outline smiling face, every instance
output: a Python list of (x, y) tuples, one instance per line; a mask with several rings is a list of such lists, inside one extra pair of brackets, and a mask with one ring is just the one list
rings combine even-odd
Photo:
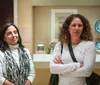
[(83, 30), (83, 25), (82, 21), (78, 18), (74, 18), (69, 26), (69, 31), (71, 38), (80, 38), (80, 36)]
[(12, 26), (9, 26), (5, 32), (4, 37), (5, 42), (8, 44), (12, 45), (16, 45), (18, 41), (19, 37), (18, 39), (18, 33), (15, 27), (11, 25)]

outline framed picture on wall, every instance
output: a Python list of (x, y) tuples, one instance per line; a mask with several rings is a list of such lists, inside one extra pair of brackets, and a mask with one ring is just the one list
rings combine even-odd
[(51, 9), (51, 42), (55, 42), (59, 40), (57, 40), (58, 36), (59, 30), (62, 26), (62, 25), (67, 17), (72, 14), (77, 14), (77, 9)]

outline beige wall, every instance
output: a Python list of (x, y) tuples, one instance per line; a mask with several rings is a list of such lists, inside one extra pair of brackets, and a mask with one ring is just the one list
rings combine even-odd
[[(50, 40), (50, 8), (46, 7), (48, 8), (40, 7), (42, 8), (38, 7), (35, 7), (35, 13), (34, 11), (35, 15), (35, 18), (34, 23), (35, 21), (34, 27), (35, 25), (35, 31), (34, 29), (35, 37), (34, 35), (35, 39), (34, 42), (35, 40), (35, 51), (37, 47), (37, 44), (41, 43), (45, 45), (46, 46), (49, 44)], [(45, 49), (46, 49), (46, 48), (45, 47)]]
[(27, 47), (31, 52), (32, 55), (33, 51), (33, 20), (32, 7), (32, 0), (18, 0), (18, 26), (21, 34), (22, 40), (22, 41), (26, 48)]
[(46, 50), (48, 49), (51, 37), (51, 9), (76, 9), (79, 11), (77, 12), (83, 15), (89, 19), (92, 29), (93, 27), (94, 40), (96, 37), (94, 36), (99, 36), (100, 34), (95, 32), (95, 30), (94, 25), (96, 21), (100, 19), (100, 6), (98, 7), (44, 7), (40, 6), (42, 7), (37, 6), (39, 7), (34, 7), (35, 18), (34, 19), (34, 23), (33, 23), (35, 27), (34, 28), (34, 33), (35, 33), (34, 37), (36, 38), (34, 40), (35, 52), (37, 48), (37, 44), (41, 43), (45, 45), (45, 50)]
[(35, 70), (36, 72), (36, 77), (33, 83), (33, 85), (49, 85), (48, 82), (49, 82), (50, 74), (50, 70), (48, 69), (39, 69), (39, 68)]

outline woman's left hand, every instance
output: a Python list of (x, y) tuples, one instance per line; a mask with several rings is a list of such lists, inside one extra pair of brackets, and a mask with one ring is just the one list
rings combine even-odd
[(27, 79), (25, 85), (31, 85), (31, 82), (28, 80)]

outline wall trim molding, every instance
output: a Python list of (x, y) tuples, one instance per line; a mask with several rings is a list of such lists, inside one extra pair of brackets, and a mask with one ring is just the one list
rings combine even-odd
[(14, 5), (14, 23), (17, 27), (18, 23), (18, 10), (17, 6), (18, 8), (18, 3), (17, 2), (19, 1), (15, 0), (14, 1), (13, 5), (14, 3), (13, 7)]

